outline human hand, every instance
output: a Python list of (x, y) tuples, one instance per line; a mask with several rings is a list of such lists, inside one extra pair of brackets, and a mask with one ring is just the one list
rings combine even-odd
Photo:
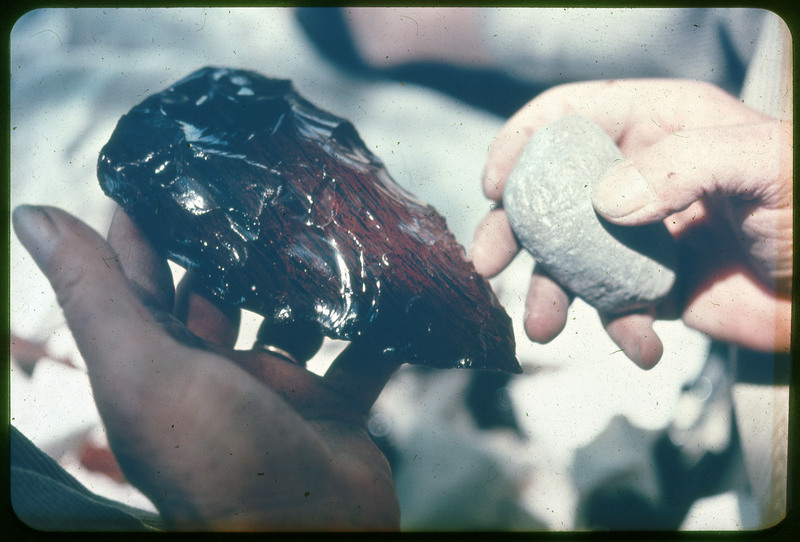
[[(596, 210), (609, 221), (622, 225), (637, 225), (663, 220), (680, 247), (677, 283), (666, 300), (649, 311), (618, 316), (600, 315), (608, 334), (643, 369), (656, 365), (664, 349), (652, 326), (654, 319), (681, 317), (687, 325), (719, 340), (758, 350), (785, 352), (790, 345), (793, 216), (792, 125), (755, 111), (714, 86), (702, 82), (658, 79), (586, 82), (555, 87), (532, 100), (503, 126), (490, 151), (483, 179), (485, 195), (501, 204), (505, 181), (533, 132), (566, 114), (578, 114), (596, 121), (616, 142), (628, 160), (614, 167), (593, 189), (592, 200)], [(526, 300), (525, 333), (535, 342), (549, 342), (563, 330), (572, 295), (538, 268), (533, 272)], [(484, 217), (476, 232), (472, 255), (477, 270), (485, 276), (494, 276), (508, 265), (520, 249), (501, 206)]]
[(190, 530), (250, 530), (395, 529), (399, 527), (398, 505), (389, 465), (364, 429), (366, 414), (396, 367), (375, 361), (370, 351), (352, 344), (340, 355), (323, 378), (313, 374), (301, 366), (261, 350), (233, 351), (238, 329), (238, 311), (218, 307), (197, 293), (189, 280), (175, 291), (166, 261), (158, 257), (124, 212), (117, 210), (106, 243), (96, 232), (74, 217), (57, 208), (21, 206), (14, 211), (13, 221), (18, 237), (50, 281), (87, 366), (94, 397), (107, 430), (109, 442), (128, 480), (151, 499), (171, 528)]

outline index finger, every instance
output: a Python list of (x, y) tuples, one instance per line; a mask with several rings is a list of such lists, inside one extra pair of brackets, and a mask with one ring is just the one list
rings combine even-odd
[(506, 180), (530, 138), (537, 130), (566, 115), (577, 114), (589, 117), (598, 122), (605, 118), (600, 124), (607, 130), (613, 127), (613, 122), (609, 122), (610, 118), (622, 119), (626, 113), (621, 99), (607, 99), (600, 95), (619, 94), (624, 88), (612, 81), (604, 83), (612, 90), (599, 89), (596, 82), (566, 84), (552, 88), (544, 92), (529, 102), (506, 122), (499, 132), (490, 149), (483, 175), (483, 185), (486, 196), (498, 202), (501, 200)]
[(626, 155), (634, 150), (649, 146), (667, 135), (686, 129), (707, 126), (729, 125), (764, 120), (763, 115), (742, 105), (737, 99), (711, 84), (695, 81), (668, 79), (629, 79), (572, 83), (554, 87), (536, 97), (510, 118), (498, 134), (489, 152), (483, 178), (484, 191), (487, 197), (496, 201), (501, 201), (506, 180), (530, 138), (536, 131), (562, 117), (571, 114), (587, 117), (597, 123), (619, 146)]

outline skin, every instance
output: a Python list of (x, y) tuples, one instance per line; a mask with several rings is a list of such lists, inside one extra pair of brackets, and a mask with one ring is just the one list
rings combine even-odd
[[(106, 242), (79, 219), (53, 207), (21, 207), (13, 212), (16, 234), (50, 281), (87, 365), (93, 392), (112, 446), (126, 477), (152, 500), (172, 528), (188, 530), (386, 530), (399, 528), (399, 509), (388, 463), (364, 431), (365, 415), (396, 367), (371, 363), (370, 351), (348, 348), (323, 378), (261, 350), (233, 351), (239, 315), (203, 299), (188, 282), (175, 289), (166, 262), (158, 257), (124, 213), (117, 211)], [(629, 159), (601, 182), (593, 196), (597, 210), (613, 222), (629, 225), (662, 220), (680, 242), (685, 263), (679, 292), (650, 312), (620, 316), (600, 315), (611, 337), (642, 367), (652, 367), (663, 350), (651, 327), (654, 317), (682, 317), (687, 324), (714, 337), (753, 348), (780, 351), (789, 347), (792, 240), (792, 126), (755, 112), (713, 86), (679, 81), (624, 81), (566, 85), (541, 94), (507, 123), (492, 149), (483, 182), (487, 196), (500, 203), (505, 179), (533, 131), (564, 114), (579, 113), (594, 119), (612, 135)], [(527, 300), (526, 331), (532, 340), (548, 342), (563, 329), (571, 295), (544, 274), (534, 270)], [(501, 272), (519, 250), (501, 207), (489, 214), (477, 230), (472, 254), (477, 270), (489, 277)], [(636, 197), (632, 185), (643, 180), (646, 189)]]
[(190, 283), (179, 286), (177, 296), (166, 261), (158, 257), (123, 211), (116, 212), (107, 241), (81, 221), (57, 208), (21, 206), (14, 211), (13, 222), (18, 237), (50, 281), (88, 368), (93, 394), (108, 433), (109, 441), (127, 479), (151, 499), (172, 529), (187, 530), (398, 530), (399, 508), (388, 462), (365, 431), (365, 415), (396, 367), (372, 362), (371, 352), (353, 347), (346, 349), (323, 378), (261, 350), (234, 351), (239, 313), (218, 307), (194, 291)]
[(492, 65), (492, 60), (481, 38), (479, 16), (476, 10), (460, 7), (406, 7), (367, 7), (343, 8), (342, 13), (353, 40), (363, 60), (372, 67), (385, 68), (420, 61), (429, 61), (473, 67), (483, 67)]
[[(599, 315), (609, 335), (637, 365), (647, 369), (657, 364), (664, 347), (651, 326), (656, 318), (682, 318), (687, 325), (720, 340), (756, 350), (786, 352), (790, 344), (791, 310), (793, 192), (792, 187), (792, 123), (772, 118), (750, 108), (715, 86), (695, 81), (653, 79), (585, 82), (555, 87), (533, 99), (504, 125), (492, 146), (483, 177), (484, 193), (499, 205), (483, 219), (477, 229), (471, 254), (477, 270), (487, 278), (499, 274), (520, 250), (501, 205), (505, 181), (533, 132), (567, 114), (580, 114), (595, 121), (612, 136), (627, 158), (613, 169), (595, 186), (592, 196), (595, 209), (609, 221), (625, 226), (663, 221), (679, 243), (681, 260), (676, 287), (666, 301), (644, 312), (624, 315)], [(562, 332), (573, 296), (550, 277), (535, 268), (526, 301), (525, 331), (532, 341), (547, 343)]]

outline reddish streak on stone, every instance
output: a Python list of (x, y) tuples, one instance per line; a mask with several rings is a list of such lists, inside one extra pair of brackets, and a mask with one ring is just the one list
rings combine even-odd
[(123, 116), (99, 158), (98, 175), (103, 189), (127, 211), (152, 243), (174, 261), (196, 272), (205, 289), (219, 303), (249, 309), (288, 329), (293, 323), (331, 337), (367, 343), (379, 358), (442, 367), (469, 367), (519, 372), (510, 320), (486, 281), (474, 269), (439, 213), (395, 184), (380, 160), (368, 150), (351, 123), (315, 107), (297, 94), (289, 81), (270, 79), (249, 71), (203, 68), (163, 92), (150, 97)]

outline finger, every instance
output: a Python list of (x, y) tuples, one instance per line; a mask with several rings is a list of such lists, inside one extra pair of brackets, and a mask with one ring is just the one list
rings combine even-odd
[(294, 362), (304, 366), (319, 350), (322, 345), (324, 337), (317, 325), (309, 322), (272, 322), (265, 319), (258, 331), (255, 348), (261, 348), (283, 356)]
[(324, 376), (325, 383), (353, 404), (363, 413), (367, 413), (385, 386), (391, 376), (400, 365), (401, 361), (387, 355), (382, 354), (380, 349), (367, 342), (358, 342), (354, 341), (336, 358)]
[(192, 333), (210, 343), (225, 348), (233, 348), (237, 341), (241, 316), (239, 308), (224, 305), (211, 299), (209, 295), (201, 292), (198, 275), (188, 270), (179, 284), (176, 294), (175, 307), (175, 315)]
[(634, 94), (631, 82), (608, 81), (602, 82), (572, 83), (558, 86), (544, 92), (529, 102), (509, 119), (498, 133), (490, 149), (483, 175), (483, 186), (486, 196), (496, 201), (501, 201), (506, 180), (532, 135), (541, 128), (566, 115), (573, 114), (583, 115), (595, 121), (615, 139), (619, 139), (625, 126), (622, 122), (628, 117)]
[(674, 79), (628, 79), (572, 83), (554, 87), (536, 97), (511, 117), (498, 134), (490, 150), (484, 173), (484, 190), (488, 198), (500, 201), (506, 179), (531, 136), (539, 129), (566, 115), (572, 114), (584, 116), (594, 121), (612, 137), (626, 154), (647, 147), (669, 134), (703, 126), (731, 125), (764, 122), (768, 117), (744, 106), (732, 96), (713, 85), (703, 82)]
[(174, 301), (174, 287), (171, 273), (166, 259), (157, 253), (123, 209), (117, 207), (112, 219), (107, 238), (121, 267), (136, 291), (145, 302), (166, 311), (171, 312)]
[(643, 369), (648, 370), (655, 366), (661, 358), (663, 351), (663, 345), (653, 329), (654, 315), (647, 313), (633, 313), (618, 317), (600, 316), (607, 333), (612, 339), (636, 365)]
[(487, 197), (496, 202), (501, 202), (504, 189), (507, 179), (520, 156), (528, 141), (535, 131), (535, 127), (526, 125), (516, 116), (510, 119), (501, 129), (490, 148), (486, 164), (483, 172), (482, 181), (484, 193)]
[[(76, 218), (56, 208), (21, 206), (14, 210), (13, 221), (18, 237), (51, 283), (78, 346), (92, 374), (99, 369), (108, 379), (132, 364), (149, 363), (158, 348), (175, 343), (159, 326), (155, 325), (152, 316), (132, 290), (119, 262), (117, 255), (98, 233)], [(127, 363), (118, 363), (121, 358)]]
[(778, 207), (791, 201), (791, 183), (775, 182), (783, 178), (791, 178), (791, 159), (788, 151), (791, 147), (788, 125), (776, 121), (753, 125), (720, 127), (685, 131), (673, 134), (646, 148), (633, 153), (628, 160), (614, 167), (593, 189), (592, 200), (596, 210), (608, 220), (621, 225), (635, 225), (659, 221), (674, 213), (685, 209), (708, 194), (728, 196), (740, 196), (767, 206)]
[(544, 271), (537, 266), (534, 270), (526, 299), (526, 311), (524, 319), (524, 328), (527, 335), (531, 340), (540, 343), (548, 343), (561, 333), (566, 325), (568, 309), (572, 300), (570, 295)]
[(485, 277), (491, 277), (496, 275), (510, 263), (519, 251), (519, 246), (503, 209), (494, 209), (478, 225), (470, 252), (473, 263), (478, 273)]

